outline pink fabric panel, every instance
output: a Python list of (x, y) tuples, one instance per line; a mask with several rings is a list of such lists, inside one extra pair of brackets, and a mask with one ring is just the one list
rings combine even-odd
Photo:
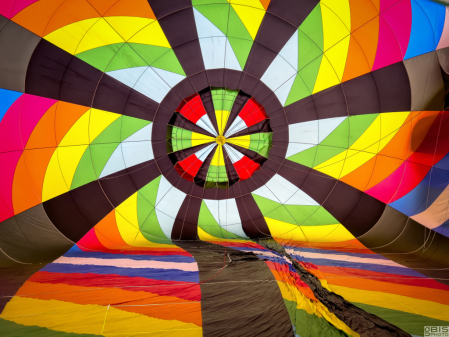
[(10, 152), (0, 153), (0, 196), (1, 202), (3, 207), (0, 206), (0, 222), (14, 215), (12, 201), (12, 186), (15, 169), (19, 159), (23, 151), (14, 151)]
[(394, 33), (391, 28), (385, 20), (382, 15), (379, 18), (379, 38), (377, 52), (375, 60), (373, 67), (373, 71), (384, 67), (400, 61), (402, 60), (402, 56), (400, 47), (397, 39)]
[(449, 7), (446, 7), (445, 20), (443, 31), (439, 43), (437, 47), (437, 49), (440, 49), (445, 48), (449, 46)]
[(400, 47), (402, 58), (403, 59), (406, 53), (410, 37), (411, 30), (412, 24), (412, 12), (410, 0), (403, 0), (398, 3), (394, 5), (383, 13), (382, 14), (383, 17), (392, 29)]

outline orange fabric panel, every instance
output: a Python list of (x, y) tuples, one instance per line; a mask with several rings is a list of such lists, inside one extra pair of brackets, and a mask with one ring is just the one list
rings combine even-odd
[(147, 18), (157, 20), (147, 0), (119, 0), (106, 12), (105, 16), (131, 16)]
[(313, 292), (310, 288), (300, 287), (296, 283), (294, 278), (293, 278), (288, 274), (278, 270), (270, 268), (271, 271), (276, 280), (279, 281), (286, 283), (294, 287), (295, 287), (308, 298), (314, 300), (314, 301), (318, 301), (315, 296)]
[(372, 69), (374, 62), (377, 50), (378, 35), (379, 25), (379, 20), (378, 16), (372, 20), (368, 22), (352, 33), (351, 36), (356, 39), (361, 48), (371, 69)]
[(377, 159), (375, 167), (369, 182), (364, 190), (367, 190), (376, 185), (385, 179), (390, 175), (398, 168), (401, 166), (404, 161), (403, 160), (389, 157), (380, 155), (375, 156)]
[(99, 13), (90, 5), (88, 1), (84, 0), (69, 0), (71, 1), (66, 1), (59, 7), (50, 20), (44, 32), (44, 36), (58, 29), (70, 24), (87, 19), (98, 17), (100, 17)]
[[(200, 303), (190, 301), (173, 296), (161, 296), (147, 292), (139, 291), (128, 291), (117, 288), (110, 288), (86, 287), (61, 284), (50, 284), (27, 281), (18, 291), (17, 295), (25, 297), (46, 300), (56, 300), (84, 305), (95, 305), (106, 306), (110, 305), (124, 311), (144, 313), (152, 313), (148, 316), (166, 320), (176, 320), (201, 326), (201, 310)], [(186, 308), (190, 309), (190, 315), (183, 315), (182, 311)], [(157, 307), (157, 310), (150, 308), (145, 309), (145, 306)], [(171, 306), (166, 309), (166, 305)], [(125, 304), (131, 307), (123, 306)], [(131, 306), (140, 306), (140, 307), (132, 307)]]
[(11, 20), (15, 22), (29, 30), (37, 35), (42, 37), (50, 19), (54, 13), (60, 6), (65, 0), (40, 0), (27, 7), (15, 15)]
[[(378, 16), (378, 6), (377, 9), (374, 3), (377, 1), (366, 0), (349, 0), (351, 17), (351, 32), (353, 32), (370, 21)], [(379, 3), (379, 0), (377, 2)]]
[(32, 132), (26, 145), (25, 148), (29, 150), (30, 149), (49, 148), (57, 146), (55, 135), (55, 122), (56, 110), (59, 103), (56, 103), (43, 115)]
[(89, 0), (90, 5), (102, 16), (104, 16), (107, 11), (112, 8), (117, 1), (118, 0)]
[(342, 82), (344, 82), (362, 75), (370, 72), (371, 68), (365, 55), (358, 42), (354, 36), (351, 36), (346, 64)]
[(84, 113), (90, 109), (89, 107), (82, 106), (61, 101), (60, 100), (57, 104), (55, 120), (55, 126), (56, 142), (59, 144), (63, 138), (73, 125)]
[(362, 191), (364, 191), (370, 180), (376, 165), (376, 160), (377, 156), (375, 156), (355, 170), (342, 178), (340, 180)]
[(449, 305), (449, 296), (448, 292), (442, 290), (429, 288), (424, 289), (421, 287), (406, 285), (402, 285), (386, 282), (354, 277), (342, 277), (338, 275), (327, 273), (323, 273), (329, 284), (338, 285), (357, 289), (375, 291), (400, 295), (423, 300), (431, 301), (447, 305)]
[(266, 10), (267, 10), (271, 0), (260, 0), (260, 1), (262, 5), (265, 9)]
[(105, 217), (94, 227), (96, 235), (98, 239), (102, 245), (109, 249), (132, 249), (122, 238), (119, 232), (116, 222), (115, 214), (115, 210), (113, 210)]
[(28, 176), (27, 172), (27, 168), (25, 163), (24, 154), (22, 153), (15, 170), (12, 188), (12, 198), (14, 213), (17, 214), (26, 210), (41, 203), (41, 197), (37, 193), (33, 193), (34, 189)]

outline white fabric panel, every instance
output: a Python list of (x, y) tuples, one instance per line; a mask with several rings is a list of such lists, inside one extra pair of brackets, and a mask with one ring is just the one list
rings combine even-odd
[(196, 152), (195, 154), (198, 159), (204, 162), (207, 157), (210, 153), (217, 145), (218, 144), (214, 143)]
[(228, 129), (226, 133), (225, 132), (225, 137), (229, 137), (238, 132), (248, 127), (240, 116), (237, 116), (236, 118)]
[(186, 77), (184, 76), (176, 73), (161, 69), (153, 67), (150, 67), (171, 87), (171, 88), (175, 86), (181, 81)]
[(281, 87), (275, 90), (275, 92), (274, 92), (282, 105), (283, 106), (285, 106), (286, 101), (293, 85), (296, 77), (294, 76), (290, 78), (281, 86)]
[(120, 143), (111, 156), (103, 169), (101, 173), (100, 178), (119, 171), (144, 162), (154, 158), (151, 141), (153, 122), (133, 134)]
[(172, 88), (165, 82), (162, 79), (151, 67), (148, 67), (146, 71), (142, 75), (134, 87), (134, 89), (157, 102), (160, 103), (166, 95)]
[(122, 83), (130, 87), (134, 87), (134, 86), (142, 75), (148, 68), (148, 66), (143, 66), (139, 67), (136, 67), (117, 70), (107, 72), (107, 74)]
[(348, 117), (337, 117), (335, 118), (331, 118), (311, 121), (289, 125), (289, 143), (286, 158), (319, 144)]
[(218, 136), (218, 135), (208, 115), (206, 114), (205, 114), (198, 120), (196, 124), (204, 130), (212, 134), (213, 135)]
[(216, 221), (222, 228), (232, 233), (245, 238), (247, 237), (243, 230), (241, 221), (239, 213), (235, 199), (216, 200), (212, 200), (204, 199), (206, 205)]
[(224, 146), (230, 158), (232, 163), (236, 163), (237, 162), (243, 158), (243, 154), (242, 154), (238, 151), (234, 149), (230, 146), (226, 144)]
[(162, 230), (167, 237), (167, 238), (171, 238), (171, 235), (176, 216), (186, 196), (186, 194), (173, 186), (171, 184), (163, 175), (160, 181), (156, 199), (156, 207), (155, 207), (157, 219)]
[(284, 178), (278, 174), (275, 174), (265, 185), (256, 190), (251, 193), (268, 199), (282, 204), (291, 205), (306, 205), (310, 206), (319, 204), (308, 195)]
[[(270, 89), (276, 93), (276, 90), (282, 86), (286, 82), (290, 80), (291, 83), (290, 88), (297, 73), (298, 63), (298, 33), (296, 30), (293, 35), (265, 72), (261, 79)], [(280, 96), (284, 98), (286, 89), (282, 89), (280, 92)], [(285, 103), (286, 97), (282, 102)]]
[(200, 13), (197, 9), (193, 8), (195, 21), (197, 29), (199, 39), (213, 37), (225, 37), (225, 34), (224, 34), (211, 22), (204, 15)]

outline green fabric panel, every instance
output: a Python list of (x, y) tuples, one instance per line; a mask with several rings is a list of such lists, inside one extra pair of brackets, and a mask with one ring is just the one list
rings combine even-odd
[(308, 167), (314, 167), (315, 157), (316, 159), (317, 146), (313, 147), (295, 154), (287, 158), (287, 159), (300, 164), (304, 165)]
[(292, 224), (296, 224), (295, 220), (292, 215), (288, 212), (285, 207), (281, 204), (266, 198), (253, 194), (252, 195), (263, 215), (265, 217), (271, 218), (280, 221)]
[(140, 130), (151, 123), (152, 122), (132, 117), (124, 116), (122, 118), (121, 132), (120, 133), (121, 137), (121, 141), (125, 140), (133, 134)]
[(291, 205), (285, 205), (286, 209), (290, 212), (295, 219), (297, 224), (303, 226), (321, 226), (328, 225), (339, 224), (339, 221), (334, 218), (326, 209), (321, 206), (315, 206), (297, 205), (299, 206)]
[[(91, 154), (90, 147), (89, 145), (84, 153), (76, 169), (70, 188), (72, 190), (93, 181), (97, 179), (97, 175), (93, 165)], [(98, 178), (100, 174), (98, 171)]]
[(218, 223), (213, 216), (204, 201), (202, 201), (198, 221), (198, 225), (202, 230), (211, 235), (218, 238), (231, 239), (240, 239), (241, 237), (234, 234), (220, 227)]
[[(299, 30), (305, 34), (308, 38), (314, 42), (319, 49), (323, 50), (323, 45), (324, 41), (323, 34), (322, 17), (320, 4), (317, 4), (316, 6), (300, 26)], [(299, 44), (300, 49), (303, 47)], [(298, 62), (302, 62), (300, 58)]]
[(422, 336), (424, 333), (424, 326), (449, 326), (449, 321), (439, 320), (424, 316), (395, 310), (354, 302), (351, 303), (370, 313), (376, 315), (385, 320), (395, 325), (410, 334), (415, 335)]
[(310, 92), (314, 92), (313, 91), (318, 74), (321, 63), (321, 62), (323, 55), (320, 55), (315, 59), (309, 63), (309, 64), (299, 71), (299, 75), (301, 76)]
[(284, 302), (288, 311), (296, 335), (302, 336), (313, 337), (340, 337), (347, 336), (347, 334), (337, 328), (330, 323), (325, 319), (309, 313), (302, 309), (296, 309), (298, 303), (284, 299)]
[(222, 3), (223, 4), (228, 4), (230, 3), (226, 0), (192, 0), (192, 5), (195, 6), (205, 5), (212, 4)]
[(136, 67), (146, 66), (148, 65), (145, 61), (130, 45), (126, 43), (117, 53), (113, 58), (107, 67), (105, 71), (106, 72), (122, 69)]
[(172, 139), (171, 139), (173, 151), (174, 152), (184, 149), (192, 147), (192, 140), (191, 142), (192, 135), (192, 131), (187, 130), (175, 127), (173, 127), (172, 132)]
[(155, 210), (156, 199), (160, 181), (162, 176), (159, 176), (146, 185), (138, 191), (137, 200), (137, 211), (139, 227), (143, 236), (151, 242), (158, 243), (171, 243), (170, 239), (166, 237), (159, 224)]
[(253, 40), (250, 34), (238, 15), (232, 6), (230, 6), (229, 17), (229, 24), (227, 34), (228, 38), (231, 37), (242, 39), (252, 42), (253, 42)]
[(296, 77), (290, 91), (284, 106), (288, 106), (288, 105), (300, 100), (311, 95), (311, 92), (304, 81), (301, 76), (297, 75), (296, 76)]
[(146, 62), (145, 64), (146, 66), (151, 65), (169, 51), (171, 50), (170, 48), (158, 46), (150, 45), (135, 43), (129, 43), (130, 47)]
[(182, 75), (182, 76), (186, 76), (186, 75), (182, 67), (173, 50), (171, 49), (170, 49), (163, 55), (152, 64), (152, 68), (153, 67), (165, 70)]
[(120, 143), (122, 139), (121, 138), (120, 134), (121, 134), (122, 123), (124, 116), (121, 116), (114, 121), (99, 134), (91, 143), (94, 144)]
[(91, 65), (99, 70), (104, 71), (110, 62), (125, 43), (118, 43), (95, 48), (75, 55), (80, 59)]
[(231, 7), (229, 3), (225, 4), (211, 4), (206, 6), (202, 6), (194, 7), (203, 15), (214, 25), (225, 35), (227, 35), (228, 20), (229, 14), (229, 8)]
[(105, 144), (93, 144), (90, 146), (90, 150), (95, 171), (99, 177), (110, 157), (119, 145), (120, 143), (107, 143)]
[(3, 337), (20, 337), (24, 336), (41, 337), (80, 337), (99, 336), (101, 335), (71, 333), (52, 330), (47, 328), (35, 326), (29, 326), (18, 324), (17, 323), (0, 318), (0, 335)]
[(238, 91), (228, 89), (218, 88), (214, 88), (211, 90), (214, 109), (214, 110), (219, 111), (217, 110), (231, 111), (233, 105), (236, 97), (238, 93)]
[(228, 39), (235, 54), (240, 65), (243, 70), (244, 68), (247, 60), (251, 49), (254, 42), (243, 39), (230, 37)]
[(298, 32), (298, 47), (299, 45), (298, 54), (299, 63), (298, 65), (298, 69), (301, 70), (311, 63), (311, 62), (320, 57), (323, 53), (322, 49), (311, 39), (299, 29)]
[(258, 133), (254, 134), (250, 134), (250, 142), (249, 149), (255, 152), (256, 152), (262, 156), (268, 158), (269, 152), (272, 146), (272, 133)]
[(226, 182), (229, 180), (228, 179), (225, 166), (220, 166), (210, 165), (208, 171), (207, 175), (206, 180), (212, 182)]

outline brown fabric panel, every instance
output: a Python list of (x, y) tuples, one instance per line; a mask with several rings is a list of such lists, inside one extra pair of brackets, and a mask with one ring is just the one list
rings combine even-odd
[(446, 237), (429, 229), (389, 206), (387, 206), (380, 220), (375, 224), (371, 230), (358, 238), (365, 246), (375, 252), (384, 256), (393, 261), (412, 269), (436, 280), (444, 284), (449, 284), (449, 261), (446, 256), (449, 256), (449, 238)]
[(252, 253), (247, 253), (205, 242), (198, 241), (190, 243), (184, 242), (176, 243), (181, 247), (193, 255), (198, 264), (201, 283), (201, 291), (202, 297), (201, 304), (203, 324), (203, 336), (208, 337), (218, 337), (222, 336), (231, 337), (272, 336), (287, 337), (294, 337), (291, 321), (275, 278), (264, 261), (262, 261)]
[[(247, 236), (251, 238), (270, 237), (271, 235), (268, 227), (260, 209), (251, 194), (247, 194), (240, 197), (236, 198), (236, 202), (241, 220), (243, 229)], [(251, 181), (254, 179), (248, 179)], [(246, 183), (249, 181), (243, 181)]]
[(25, 81), (28, 65), (34, 50), (41, 38), (12, 21), (8, 21), (3, 27), (0, 32), (0, 88), (23, 92), (25, 91)]
[(171, 240), (197, 240), (198, 238), (197, 227), (198, 229), (198, 219), (202, 200), (198, 198), (187, 195), (183, 202), (175, 220), (171, 235)]
[(411, 107), (413, 111), (438, 111), (442, 110), (442, 103), (444, 100), (444, 82), (441, 73), (438, 57), (436, 52), (431, 52), (403, 61), (410, 80), (412, 96), (412, 103)]
[(47, 215), (41, 203), (0, 223), (0, 248), (9, 257), (21, 263), (43, 263), (50, 262), (59, 257), (72, 247), (73, 243), (62, 234), (53, 224), (47, 216)]

